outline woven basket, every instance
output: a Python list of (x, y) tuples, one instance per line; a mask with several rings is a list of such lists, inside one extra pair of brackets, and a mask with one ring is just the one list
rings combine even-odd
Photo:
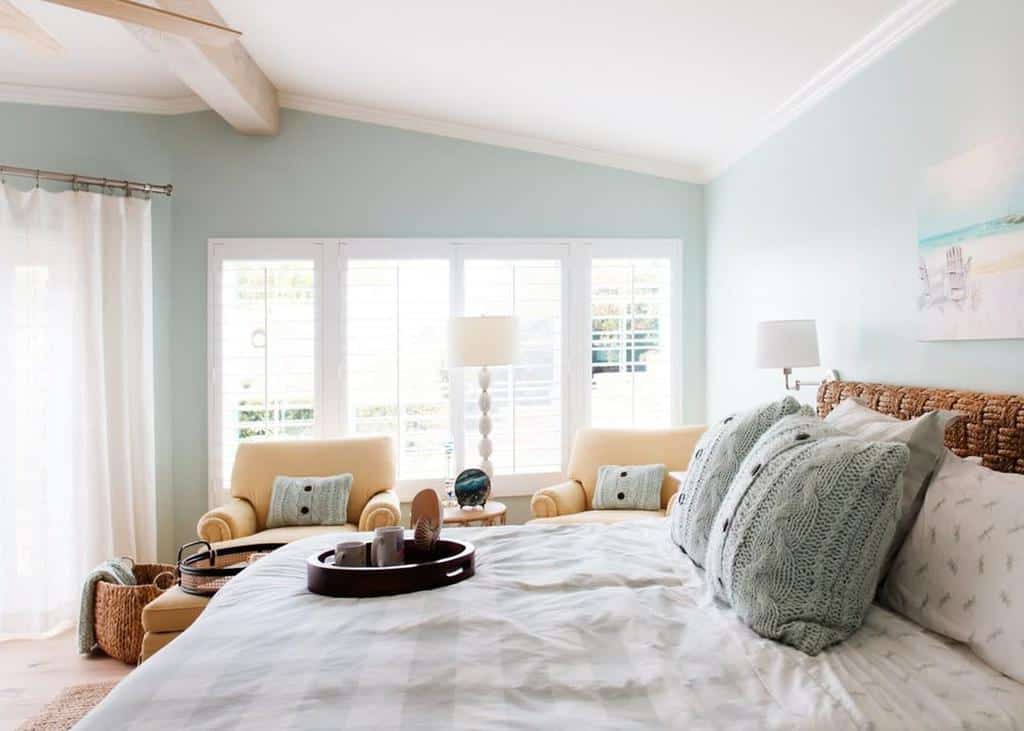
[(168, 564), (132, 564), (132, 570), (137, 584), (127, 586), (101, 581), (96, 584), (94, 622), (97, 645), (108, 655), (132, 665), (139, 664), (144, 632), (141, 621), (143, 608), (151, 601), (173, 585), (176, 580), (175, 566)]

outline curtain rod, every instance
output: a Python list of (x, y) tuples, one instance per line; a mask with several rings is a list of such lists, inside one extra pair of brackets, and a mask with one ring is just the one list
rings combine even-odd
[(157, 184), (143, 183), (126, 180), (110, 179), (91, 176), (41, 170), (4, 165), (0, 165), (0, 181), (6, 175), (33, 178), (37, 181), (46, 180), (71, 183), (73, 188), (79, 185), (86, 186), (100, 186), (106, 188), (122, 189), (126, 192), (135, 191), (150, 193), (158, 193), (171, 196), (173, 189), (172, 184)]

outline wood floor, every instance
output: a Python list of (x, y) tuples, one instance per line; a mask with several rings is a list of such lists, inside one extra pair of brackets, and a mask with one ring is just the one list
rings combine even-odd
[(23, 640), (0, 642), (0, 731), (14, 729), (37, 712), (66, 686), (119, 679), (128, 673), (133, 667), (105, 656), (82, 657), (77, 654), (73, 632), (69, 631), (47, 640)]

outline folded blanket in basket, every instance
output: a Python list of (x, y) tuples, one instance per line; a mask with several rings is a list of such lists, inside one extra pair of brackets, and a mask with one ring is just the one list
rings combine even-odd
[(77, 637), (78, 651), (82, 654), (87, 654), (92, 652), (96, 644), (94, 624), (95, 616), (95, 594), (97, 581), (105, 581), (121, 585), (135, 585), (136, 581), (132, 570), (119, 560), (108, 560), (97, 566), (87, 575), (82, 589)]

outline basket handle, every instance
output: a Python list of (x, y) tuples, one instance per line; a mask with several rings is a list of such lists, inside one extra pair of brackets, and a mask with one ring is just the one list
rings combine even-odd
[[(163, 571), (152, 579), (152, 584), (162, 593), (176, 585), (178, 581), (177, 575), (171, 571)], [(161, 580), (165, 577), (169, 577), (170, 583), (166, 586), (161, 586)]]
[(198, 540), (183, 545), (178, 549), (177, 562), (179, 573), (182, 562), (182, 555), (185, 550), (189, 548), (202, 545), (206, 546), (207, 550), (210, 554), (210, 565), (211, 567), (215, 565), (216, 552), (215, 551), (210, 543), (204, 540)]

